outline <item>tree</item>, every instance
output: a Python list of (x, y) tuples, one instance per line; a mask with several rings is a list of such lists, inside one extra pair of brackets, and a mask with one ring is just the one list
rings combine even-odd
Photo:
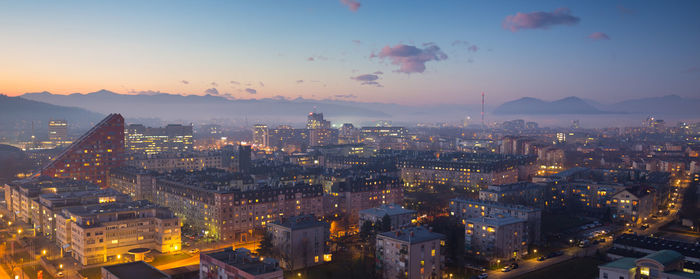
[(380, 225), (381, 231), (382, 232), (386, 232), (391, 231), (391, 217), (387, 214), (385, 214), (381, 221), (381, 227)]
[(273, 246), (272, 239), (272, 234), (268, 232), (265, 232), (257, 250), (257, 252), (259, 255), (267, 257), (272, 255)]
[(371, 221), (367, 220), (361, 225), (359, 234), (361, 239), (364, 241), (366, 241), (373, 232), (374, 228), (373, 229), (374, 225)]

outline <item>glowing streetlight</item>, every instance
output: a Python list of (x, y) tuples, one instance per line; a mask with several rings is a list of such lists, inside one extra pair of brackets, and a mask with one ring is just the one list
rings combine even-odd
[(42, 255), (44, 255), (44, 257), (47, 253), (47, 250), (45, 249), (43, 250), (42, 251)]

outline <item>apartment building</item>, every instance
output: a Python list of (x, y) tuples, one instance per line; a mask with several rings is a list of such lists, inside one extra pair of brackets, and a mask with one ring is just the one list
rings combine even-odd
[(67, 252), (82, 265), (87, 265), (107, 262), (129, 256), (128, 251), (137, 248), (145, 248), (164, 253), (175, 252), (181, 250), (181, 236), (179, 219), (168, 209), (141, 199), (140, 201), (106, 203), (95, 205), (64, 208), (56, 217), (56, 240), (58, 245)]
[(378, 271), (383, 278), (433, 279), (442, 278), (442, 271), (444, 267), (444, 257), (442, 253), (444, 235), (433, 232), (423, 227), (412, 227), (378, 234), (376, 237), (376, 258)]
[(242, 248), (238, 248), (234, 250), (231, 248), (227, 248), (221, 251), (200, 254), (199, 274), (199, 278), (230, 278), (253, 279), (283, 279), (283, 271), (279, 266), (278, 262), (271, 258), (262, 258), (252, 255), (248, 249)]
[(469, 218), (465, 220), (465, 248), (467, 253), (492, 260), (495, 259), (501, 259), (520, 258), (528, 253), (528, 241), (526, 220), (506, 215), (497, 215), (495, 216)]
[(385, 216), (388, 216), (391, 223), (390, 227), (392, 231), (398, 229), (411, 225), (416, 213), (415, 210), (406, 209), (398, 204), (387, 204), (377, 207), (359, 211), (359, 228), (366, 222), (370, 222), (376, 224), (379, 222), (383, 222)]
[(462, 223), (466, 225), (466, 220), (471, 218), (484, 217), (492, 217), (500, 215), (506, 215), (521, 219), (526, 221), (526, 236), (527, 242), (531, 244), (538, 243), (540, 240), (542, 217), (541, 216), (541, 209), (519, 205), (498, 203), (494, 202), (486, 201), (463, 199), (452, 199), (449, 204), (450, 214), (462, 220)]
[(329, 237), (329, 225), (325, 222), (320, 221), (313, 215), (299, 215), (285, 218), (282, 220), (269, 222), (267, 225), (267, 231), (271, 236), (274, 253), (283, 268), (289, 270), (295, 270), (321, 264), (327, 259), (326, 254), (326, 242)]

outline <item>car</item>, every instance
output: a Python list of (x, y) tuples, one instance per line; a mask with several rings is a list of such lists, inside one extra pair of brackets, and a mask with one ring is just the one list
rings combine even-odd
[(199, 249), (195, 248), (194, 249), (190, 249), (188, 252), (191, 254), (194, 254), (199, 252)]
[(476, 277), (479, 279), (484, 279), (488, 278), (488, 274), (486, 273), (482, 273)]
[(507, 267), (504, 267), (500, 270), (503, 272), (508, 272), (512, 270), (513, 269), (509, 266), (505, 266)]
[(640, 226), (641, 231), (642, 230), (645, 230), (650, 227), (649, 226), (648, 224), (644, 224)]
[(510, 265), (511, 269), (516, 269), (520, 266), (516, 263), (513, 263)]
[(542, 261), (546, 260), (546, 257), (542, 256), (541, 256), (537, 258), (537, 261)]
[(57, 272), (55, 277), (57, 278), (61, 278), (65, 276), (64, 275), (63, 271), (59, 271)]

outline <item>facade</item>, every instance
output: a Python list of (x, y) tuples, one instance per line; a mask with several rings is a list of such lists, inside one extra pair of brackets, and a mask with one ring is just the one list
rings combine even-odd
[(182, 169), (190, 171), (199, 170), (210, 168), (226, 169), (224, 157), (227, 155), (223, 152), (213, 151), (194, 151), (190, 152), (164, 152), (156, 154), (131, 154), (126, 158), (125, 165), (132, 166), (148, 170), (163, 172)]
[(181, 250), (181, 236), (179, 219), (168, 209), (142, 200), (122, 203), (117, 202), (87, 206), (81, 206), (65, 208), (56, 216), (56, 238), (57, 244), (71, 254), (73, 258), (83, 265), (87, 265), (106, 262), (128, 255), (129, 250), (137, 248), (145, 248), (164, 253), (175, 252)]
[(329, 227), (327, 223), (320, 221), (313, 215), (299, 215), (286, 218), (280, 221), (274, 221), (267, 224), (267, 231), (271, 236), (272, 243), (274, 254), (279, 260), (282, 267), (288, 270), (296, 270), (324, 263), (327, 247), (326, 242), (329, 237)]
[(270, 137), (268, 126), (264, 124), (256, 124), (253, 128), (253, 144), (257, 146), (261, 146), (265, 147), (269, 146), (269, 135)]
[(521, 219), (506, 215), (497, 215), (499, 216), (469, 218), (465, 220), (465, 248), (468, 253), (493, 260), (494, 259), (502, 259), (519, 258), (528, 253), (528, 241), (526, 220)]
[(42, 211), (40, 196), (50, 194), (61, 195), (65, 193), (78, 192), (98, 192), (99, 186), (86, 181), (67, 179), (53, 178), (44, 176), (40, 176), (13, 182), (4, 187), (5, 193), (4, 193), (6, 205), (11, 217), (32, 225), (35, 229), (42, 230), (47, 224), (41, 222), (53, 216)]
[(656, 210), (655, 194), (652, 189), (640, 187), (636, 187), (627, 189), (626, 189), (612, 196), (611, 205), (613, 208), (614, 219), (620, 220), (635, 225), (643, 222)]
[(170, 124), (165, 127), (146, 127), (140, 124), (130, 124), (126, 129), (125, 137), (126, 141), (126, 149), (131, 153), (156, 154), (163, 152), (184, 152), (193, 150), (193, 130), (191, 125)]
[(408, 144), (407, 142), (408, 130), (404, 127), (396, 127), (380, 126), (378, 127), (362, 127), (359, 132), (360, 141), (365, 143), (378, 149), (384, 149), (405, 150)]
[(403, 189), (399, 179), (395, 177), (375, 175), (376, 176), (359, 174), (346, 176), (341, 175), (337, 176), (328, 176), (323, 178), (323, 187), (325, 195), (325, 215), (330, 216), (335, 214), (348, 216), (349, 222), (357, 224), (359, 221), (359, 211), (390, 204), (401, 204), (403, 201)]
[(382, 278), (406, 278), (411, 279), (436, 278), (442, 278), (442, 270), (444, 267), (444, 258), (442, 254), (442, 246), (444, 235), (432, 232), (425, 228), (421, 227), (415, 227), (382, 233), (376, 236), (376, 255), (377, 267)]
[(331, 127), (330, 122), (324, 119), (323, 113), (310, 112), (307, 118), (307, 123), (306, 128), (310, 130), (317, 129), (326, 129)]
[(539, 243), (540, 239), (542, 218), (541, 217), (541, 209), (519, 205), (498, 203), (486, 201), (482, 201), (463, 199), (451, 199), (449, 207), (452, 215), (462, 220), (462, 224), (466, 224), (466, 219), (481, 217), (493, 217), (501, 215), (514, 217), (526, 221), (526, 239), (529, 244)]
[(391, 230), (399, 229), (411, 225), (416, 211), (403, 208), (397, 204), (389, 204), (385, 205), (382, 205), (378, 207), (367, 209), (359, 211), (359, 227), (361, 227), (364, 223), (368, 221), (374, 224), (383, 221), (383, 218), (388, 215), (391, 221)]
[(200, 254), (199, 274), (199, 278), (205, 278), (256, 279), (283, 279), (283, 272), (276, 260), (268, 258), (263, 259), (252, 255), (250, 251), (244, 248), (239, 248), (234, 250), (231, 248), (227, 248), (222, 251)]
[(271, 130), (270, 129), (269, 144), (273, 149), (282, 151), (286, 153), (302, 152), (308, 147), (309, 143), (309, 129), (294, 129), (288, 126), (281, 126), (275, 129)]
[(398, 165), (401, 170), (401, 177), (409, 188), (440, 185), (469, 188), (480, 190), (488, 185), (506, 184), (518, 182), (520, 169), (531, 167), (536, 158), (529, 156), (522, 156), (491, 154), (457, 153), (452, 154), (441, 154), (439, 158), (435, 157), (426, 157), (401, 160)]
[(662, 250), (640, 258), (633, 258), (627, 257), (618, 259), (612, 262), (604, 264), (599, 266), (599, 279), (641, 279), (652, 278), (679, 279), (700, 278), (700, 274), (695, 274), (692, 270), (684, 269), (684, 256), (676, 251), (670, 250)]
[(252, 176), (239, 173), (230, 173), (219, 170), (208, 169), (203, 171), (187, 172), (183, 171), (170, 173), (157, 177), (154, 182), (153, 190), (155, 203), (169, 208), (188, 225), (198, 232), (202, 232), (211, 237), (227, 241), (246, 242), (253, 239), (256, 230), (263, 228), (265, 224), (281, 217), (303, 214), (314, 214), (320, 217), (323, 213), (323, 190), (321, 185), (313, 185), (302, 183), (278, 184), (261, 184), (253, 183)]
[(110, 187), (115, 190), (128, 195), (134, 200), (140, 200), (144, 199), (149, 200), (153, 200), (153, 180), (157, 174), (156, 172), (131, 166), (125, 166), (113, 169), (112, 169), (110, 173), (108, 182)]
[(537, 207), (543, 207), (548, 186), (543, 184), (539, 184), (527, 182), (519, 182), (517, 183), (498, 185), (489, 185), (487, 189), (479, 190), (479, 197), (480, 200), (511, 204), (518, 204)]
[(107, 185), (107, 177), (111, 168), (121, 166), (124, 159), (124, 120), (122, 116), (118, 114), (110, 114), (69, 146), (49, 163), (41, 169), (41, 174), (46, 176), (60, 178), (69, 178), (89, 181), (103, 187)]
[(337, 129), (327, 128), (318, 128), (309, 130), (309, 146), (323, 146), (334, 145), (338, 144), (338, 135), (339, 133)]
[(50, 120), (48, 124), (48, 135), (49, 141), (60, 143), (68, 140), (67, 131), (68, 126), (67, 121), (63, 120)]

